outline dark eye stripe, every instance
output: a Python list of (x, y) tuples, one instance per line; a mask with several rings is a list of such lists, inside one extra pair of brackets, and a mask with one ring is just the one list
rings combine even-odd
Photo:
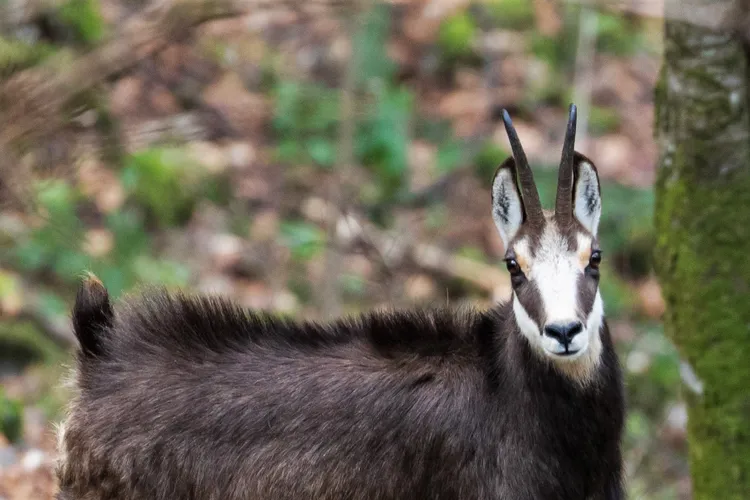
[(527, 281), (513, 291), (524, 309), (537, 326), (541, 333), (545, 320), (542, 304), (541, 294), (535, 283)]
[(591, 313), (595, 299), (598, 286), (597, 285), (597, 281), (593, 279), (585, 274), (580, 274), (576, 282), (577, 292), (577, 302), (580, 313), (584, 321)]

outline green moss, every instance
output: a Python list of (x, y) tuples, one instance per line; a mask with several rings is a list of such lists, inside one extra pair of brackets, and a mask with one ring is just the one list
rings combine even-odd
[(445, 56), (450, 59), (458, 59), (470, 56), (474, 50), (473, 43), (477, 32), (477, 28), (473, 19), (467, 12), (462, 12), (448, 18), (441, 24), (438, 39), (438, 45)]
[(611, 264), (607, 264), (603, 270), (603, 277), (600, 283), (600, 291), (606, 310), (608, 317), (613, 318), (618, 317), (634, 309), (634, 295), (632, 287), (618, 276)]
[(623, 56), (633, 54), (642, 48), (644, 44), (644, 36), (639, 26), (619, 15), (600, 13), (598, 14), (597, 37), (597, 51), (610, 53)]
[[(750, 398), (748, 391), (750, 348), (747, 338), (750, 310), (747, 306), (750, 302), (750, 265), (747, 258), (748, 238), (740, 229), (750, 208), (750, 176), (744, 174), (721, 189), (699, 186), (698, 182), (675, 182), (668, 186), (664, 178), (671, 169), (667, 169), (662, 175), (661, 185), (664, 196), (658, 208), (657, 222), (660, 232), (657, 244), (657, 253), (664, 292), (670, 311), (667, 317), (667, 332), (679, 346), (704, 384), (705, 395), (691, 399), (689, 429), (694, 478), (700, 490), (712, 494), (695, 498), (716, 498), (715, 491), (727, 491), (727, 483), (740, 482), (745, 492), (750, 490)], [(708, 216), (711, 207), (717, 208), (722, 217)], [(731, 497), (722, 494), (721, 498), (741, 498), (737, 489)], [(735, 467), (727, 468), (726, 463), (732, 463)]]
[[(702, 394), (689, 393), (689, 452), (695, 499), (745, 499), (750, 488), (750, 344), (748, 338), (750, 319), (750, 261), (747, 254), (750, 243), (747, 215), (750, 211), (750, 170), (747, 166), (750, 148), (747, 142), (747, 104), (742, 105), (739, 112), (725, 109), (736, 81), (745, 85), (746, 57), (738, 42), (734, 51), (729, 45), (717, 49), (714, 35), (709, 35), (705, 51), (700, 51), (703, 33), (678, 24), (668, 24), (667, 70), (661, 78), (681, 80), (681, 86), (669, 87), (661, 83), (658, 88), (658, 122), (661, 133), (672, 142), (664, 153), (657, 183), (656, 225), (657, 229), (656, 264), (668, 308), (665, 320), (666, 333), (677, 345), (682, 357), (688, 361), (703, 384)], [(681, 70), (689, 67), (722, 77), (712, 80)]]
[(484, 182), (489, 182), (499, 166), (503, 161), (509, 157), (509, 154), (506, 150), (490, 141), (488, 141), (480, 150), (475, 157), (473, 162), (477, 176)]
[(456, 255), (470, 259), (479, 262), (487, 263), (487, 258), (486, 253), (481, 249), (475, 246), (471, 245), (466, 245), (461, 247), (456, 251)]
[(594, 135), (598, 135), (610, 133), (616, 131), (620, 125), (620, 117), (616, 109), (604, 107), (594, 106), (590, 109), (589, 124), (589, 130)]
[(10, 442), (16, 442), (20, 440), (22, 436), (23, 424), (23, 407), (19, 401), (8, 398), (0, 386), (0, 434), (4, 435)]
[(339, 286), (344, 299), (355, 301), (359, 304), (366, 297), (367, 289), (367, 282), (363, 277), (355, 274), (347, 273), (343, 273), (339, 278)]
[(317, 226), (305, 222), (297, 221), (285, 221), (281, 223), (280, 232), (280, 238), (283, 245), (289, 249), (293, 258), (298, 260), (305, 261), (310, 259), (321, 253), (325, 245), (325, 233)]
[(22, 41), (12, 40), (0, 36), (0, 77), (7, 77), (16, 72), (31, 67), (46, 59), (56, 51), (53, 46), (43, 43), (35, 43), (31, 44)]
[(69, 0), (59, 9), (58, 14), (61, 20), (72, 29), (79, 41), (88, 45), (92, 45), (99, 41), (104, 37), (105, 31), (105, 26), (104, 21), (101, 15), (99, 2), (96, 0)]
[(61, 348), (31, 324), (26, 322), (7, 322), (0, 324), (0, 360), (7, 363), (15, 363), (20, 371), (25, 365), (34, 364), (54, 363), (61, 361), (65, 355)]
[(123, 183), (135, 200), (146, 207), (159, 223), (166, 226), (184, 224), (191, 215), (198, 197), (206, 193), (206, 188), (210, 186), (210, 176), (200, 165), (190, 159), (185, 152), (177, 148), (150, 148), (133, 154), (127, 158), (122, 173)]
[(573, 9), (568, 6), (563, 13), (565, 28), (561, 30), (556, 36), (547, 36), (535, 31), (531, 33), (531, 51), (538, 58), (548, 63), (552, 69), (552, 74), (567, 74), (570, 68), (575, 66), (575, 59), (576, 55), (579, 17), (577, 9)]
[[(560, 78), (557, 70), (551, 68), (544, 72), (544, 77), (540, 78), (536, 78), (528, 84), (519, 105), (520, 109), (524, 112), (531, 114), (540, 106), (551, 106), (564, 107), (571, 101), (570, 94), (571, 96), (570, 87), (564, 79)], [(550, 65), (545, 60), (543, 64)]]
[(533, 2), (526, 0), (488, 0), (487, 7), (493, 21), (501, 27), (519, 30), (527, 29), (533, 27), (534, 23), (534, 17)]
[(356, 80), (359, 85), (369, 85), (376, 81), (385, 82), (392, 82), (396, 69), (396, 65), (389, 57), (387, 51), (387, 43), (392, 24), (393, 15), (391, 6), (378, 1), (367, 13), (354, 38), (354, 53), (356, 68)]

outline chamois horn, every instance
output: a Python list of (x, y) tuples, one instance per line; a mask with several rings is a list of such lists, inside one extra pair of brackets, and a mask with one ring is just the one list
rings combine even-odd
[(556, 218), (561, 221), (566, 222), (570, 221), (572, 217), (572, 198), (573, 176), (577, 114), (577, 110), (575, 105), (571, 104), (569, 110), (569, 116), (566, 133), (564, 141), (558, 177), (558, 185), (556, 198), (555, 213)]
[(526, 218), (526, 222), (536, 225), (542, 224), (544, 219), (541, 204), (532, 173), (526, 156), (510, 117), (508, 111), (503, 109), (503, 120), (512, 150), (516, 165), (517, 173), (520, 183)]

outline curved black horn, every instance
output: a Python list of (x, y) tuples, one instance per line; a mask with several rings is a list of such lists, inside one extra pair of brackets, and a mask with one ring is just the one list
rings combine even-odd
[(531, 170), (516, 131), (512, 123), (509, 113), (504, 108), (503, 113), (503, 120), (515, 160), (521, 187), (522, 195), (527, 221), (533, 223), (539, 223), (543, 221), (543, 216), (542, 207)]
[(555, 210), (555, 216), (559, 219), (566, 221), (572, 217), (572, 199), (573, 167), (575, 148), (576, 125), (577, 119), (577, 110), (575, 104), (571, 104), (569, 110), (569, 118), (564, 142), (559, 170)]

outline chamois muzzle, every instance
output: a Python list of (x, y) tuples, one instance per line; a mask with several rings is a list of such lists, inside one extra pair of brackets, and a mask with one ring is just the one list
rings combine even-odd
[(571, 348), (571, 343), (574, 337), (583, 331), (583, 324), (579, 321), (572, 321), (574, 322), (562, 323), (552, 323), (545, 326), (544, 330), (544, 334), (558, 341), (560, 345), (564, 350), (556, 354), (563, 356), (576, 354), (580, 349), (575, 348)]

